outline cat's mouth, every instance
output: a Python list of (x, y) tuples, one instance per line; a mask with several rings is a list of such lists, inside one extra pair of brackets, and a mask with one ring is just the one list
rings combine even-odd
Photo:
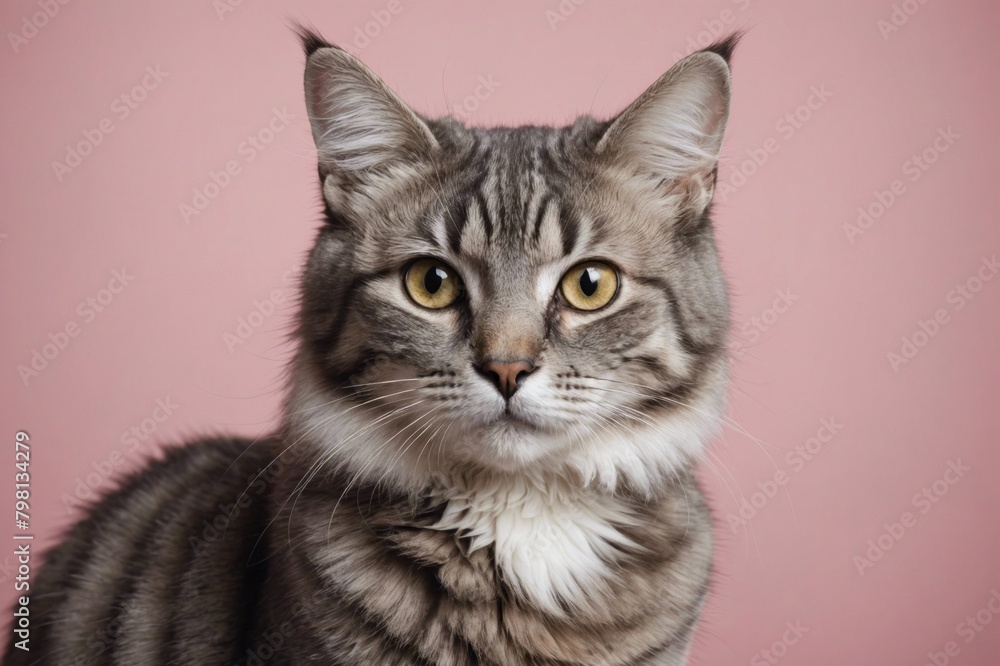
[(536, 424), (514, 411), (508, 402), (500, 418), (502, 421), (521, 425), (532, 428), (536, 427)]
[(534, 415), (530, 411), (515, 403), (508, 402), (500, 413), (495, 417), (494, 424), (523, 432), (537, 432), (545, 429), (544, 424)]

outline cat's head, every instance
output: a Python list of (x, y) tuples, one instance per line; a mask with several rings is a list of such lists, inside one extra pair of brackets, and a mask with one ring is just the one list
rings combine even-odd
[(307, 107), (315, 140), (326, 218), (304, 273), (299, 355), (293, 369), (289, 421), (291, 434), (319, 444), (328, 458), (355, 471), (398, 480), (473, 467), (505, 474), (522, 470), (572, 475), (612, 488), (624, 481), (645, 491), (693, 457), (716, 427), (725, 385), (728, 305), (709, 218), (719, 152), (729, 112), (731, 39), (683, 59), (610, 122), (583, 117), (568, 127), (467, 128), (452, 119), (429, 120), (417, 114), (354, 56), (305, 32)]

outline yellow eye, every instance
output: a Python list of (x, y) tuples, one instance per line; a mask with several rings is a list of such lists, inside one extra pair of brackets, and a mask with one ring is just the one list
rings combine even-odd
[(462, 295), (463, 287), (460, 279), (455, 271), (439, 260), (427, 258), (418, 260), (411, 264), (406, 272), (404, 280), (407, 291), (412, 300), (423, 307), (434, 309), (444, 308), (454, 303)]
[(575, 309), (586, 311), (592, 311), (603, 307), (610, 303), (617, 294), (619, 283), (617, 271), (608, 264), (598, 261), (587, 261), (576, 265), (565, 274), (561, 281), (561, 288), (562, 294), (568, 303)]

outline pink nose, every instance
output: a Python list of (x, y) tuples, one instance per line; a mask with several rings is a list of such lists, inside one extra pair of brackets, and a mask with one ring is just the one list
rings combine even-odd
[(512, 397), (526, 377), (536, 369), (532, 361), (522, 360), (509, 362), (489, 361), (482, 364), (479, 369), (484, 376), (491, 380), (501, 394), (508, 400)]

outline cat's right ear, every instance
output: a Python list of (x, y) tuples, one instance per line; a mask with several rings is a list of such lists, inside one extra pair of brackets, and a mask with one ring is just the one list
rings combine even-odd
[(426, 123), (357, 58), (306, 29), (299, 28), (299, 32), (307, 58), (304, 80), (306, 105), (317, 150), (320, 174), (323, 181), (324, 197), (335, 211), (348, 191), (360, 190), (399, 169), (408, 170), (428, 161), (440, 146)]
[(711, 201), (714, 190), (717, 165), (731, 104), (731, 77), (729, 60), (742, 33), (735, 34), (683, 59), (662, 76), (612, 121), (597, 145), (596, 152), (620, 161), (657, 186), (656, 191), (676, 197), (681, 205), (703, 211)]

